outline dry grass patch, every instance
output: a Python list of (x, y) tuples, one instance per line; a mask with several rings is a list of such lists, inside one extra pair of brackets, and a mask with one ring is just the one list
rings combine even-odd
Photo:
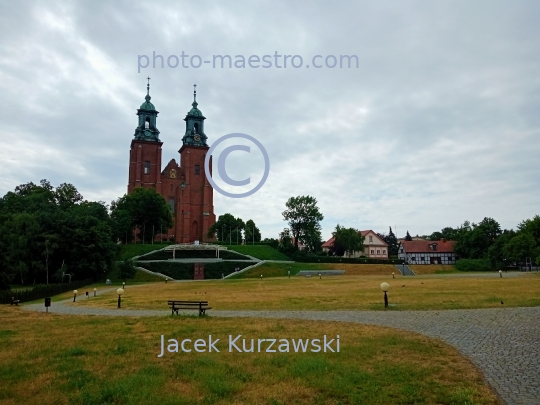
[[(457, 278), (398, 276), (394, 279), (389, 276), (328, 276), (321, 279), (314, 277), (269, 278), (261, 280), (254, 279), (234, 280), (215, 280), (200, 282), (159, 283), (126, 288), (122, 301), (125, 309), (167, 309), (167, 300), (208, 300), (214, 310), (355, 310), (382, 309), (382, 294), (379, 287), (382, 281), (387, 281), (391, 286), (389, 299), (393, 309), (421, 310), (432, 309), (452, 309), (501, 307), (500, 300), (507, 306), (540, 306), (540, 274), (535, 273), (513, 278), (500, 278), (495, 273), (492, 278), (478, 277)], [(98, 297), (79, 301), (73, 305), (115, 308), (117, 304), (117, 297), (114, 291)]]
[(456, 270), (454, 265), (433, 265), (409, 265), (408, 267), (412, 269), (417, 275), (435, 274), (462, 273)]
[(268, 262), (247, 271), (239, 274), (233, 277), (238, 279), (245, 278), (260, 278), (261, 273), (265, 277), (286, 277), (290, 269), (292, 277), (302, 270), (345, 270), (345, 275), (391, 275), (393, 272), (399, 274), (399, 272), (393, 265), (379, 264), (353, 264), (331, 263), (302, 263), (298, 262), (292, 263), (274, 263)]
[[(0, 307), (0, 404), (155, 404), (351, 404), (355, 403), (376, 404), (498, 404), (497, 399), (486, 385), (477, 369), (453, 348), (439, 341), (413, 334), (386, 328), (334, 322), (315, 322), (292, 320), (252, 320), (203, 317), (117, 318), (112, 317), (72, 316), (26, 312), (18, 308)], [(259, 338), (308, 339), (340, 336), (340, 353), (228, 353), (226, 342), (229, 334), (242, 334), (246, 339)], [(220, 353), (167, 353), (159, 359), (161, 334), (168, 339), (207, 339), (208, 335), (221, 339)]]

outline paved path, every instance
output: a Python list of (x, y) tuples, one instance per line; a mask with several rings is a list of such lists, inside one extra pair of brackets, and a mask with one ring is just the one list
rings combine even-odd
[(414, 276), (415, 274), (413, 270), (408, 267), (410, 266), (406, 265), (395, 265), (395, 266), (399, 271), (402, 275), (407, 276)]
[[(517, 308), (429, 311), (212, 311), (210, 315), (221, 317), (246, 317), (296, 319), (350, 322), (364, 324), (380, 325), (419, 333), (442, 340), (454, 346), (473, 361), (483, 372), (488, 382), (507, 405), (540, 405), (540, 306), (531, 308)], [(95, 308), (64, 305), (67, 301), (53, 303), (49, 312), (68, 314), (78, 314), (112, 316), (163, 316), (171, 314), (166, 310), (136, 310)], [(27, 310), (44, 311), (42, 303), (22, 306)], [(103, 294), (111, 289), (99, 291)]]

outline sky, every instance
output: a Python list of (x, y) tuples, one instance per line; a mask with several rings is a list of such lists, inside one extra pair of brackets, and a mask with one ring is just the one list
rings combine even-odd
[[(46, 179), (54, 185), (72, 182), (86, 199), (109, 203), (127, 192), (129, 148), (137, 123), (136, 109), (143, 103), (149, 75), (151, 100), (159, 112), (157, 124), (163, 144), (163, 166), (177, 155), (185, 129), (184, 117), (191, 108), (193, 84), (197, 83), (197, 102), (206, 119), (205, 130), (210, 145), (224, 134), (243, 133), (253, 136), (265, 147), (271, 163), (268, 178), (260, 190), (247, 198), (230, 198), (214, 192), (215, 215), (230, 213), (245, 220), (253, 219), (265, 237), (275, 237), (287, 225), (282, 216), (288, 198), (307, 194), (316, 198), (323, 217), (322, 239), (328, 239), (336, 225), (387, 232), (390, 225), (399, 236), (429, 234), (444, 227), (493, 217), (505, 228), (515, 228), (519, 222), (540, 213), (540, 3), (532, 1), (292, 1), (201, 1), (197, 2), (143, 1), (0, 1), (0, 91), (0, 150), (4, 161), (0, 169), (0, 196), (24, 183)], [(233, 152), (225, 165), (231, 177), (239, 180), (251, 176), (254, 185), (262, 176), (263, 160), (252, 143), (253, 153)], [(245, 57), (245, 68), (199, 63), (213, 60), (214, 55), (231, 55), (233, 62)], [(247, 63), (270, 54), (271, 68)], [(354, 56), (350, 68), (344, 60), (340, 55)], [(153, 68), (153, 54), (164, 56), (163, 68), (158, 57)], [(144, 55), (150, 58), (146, 69)]]

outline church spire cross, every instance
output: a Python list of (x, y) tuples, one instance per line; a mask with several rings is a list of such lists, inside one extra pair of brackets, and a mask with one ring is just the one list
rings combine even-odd
[(197, 85), (195, 84), (193, 85), (194, 89), (194, 102), (196, 102), (196, 89)]
[(150, 88), (149, 84), (149, 80), (152, 78), (148, 77), (147, 78), (148, 82), (147, 87), (147, 95), (149, 95), (149, 86)]

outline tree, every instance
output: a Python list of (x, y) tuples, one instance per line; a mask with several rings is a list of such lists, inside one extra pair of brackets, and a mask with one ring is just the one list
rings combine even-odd
[(518, 263), (523, 261), (527, 257), (536, 257), (539, 253), (536, 247), (536, 242), (532, 234), (525, 232), (521, 232), (509, 240), (507, 244), (504, 247), (504, 253), (507, 258)]
[[(242, 232), (245, 227), (244, 221), (240, 218), (235, 218), (231, 213), (227, 213), (219, 216), (215, 224), (211, 226), (208, 232), (208, 237), (217, 237), (220, 242), (236, 244), (237, 237), (240, 242), (242, 241)], [(236, 232), (233, 234), (232, 232)]]
[(412, 239), (411, 234), (410, 236), (408, 229), (406, 235), (405, 240), (408, 241), (412, 241)]
[(388, 255), (390, 256), (394, 256), (398, 254), (398, 241), (390, 225), (389, 229), (389, 233), (388, 235), (382, 234), (384, 235), (378, 235), (387, 243), (388, 247)]
[(284, 228), (282, 232), (279, 235), (279, 240), (278, 247), (277, 247), (279, 251), (287, 255), (291, 255), (299, 250), (298, 249), (292, 242), (292, 236), (290, 232), (289, 228)]
[(348, 252), (349, 257), (353, 255), (355, 251), (363, 251), (364, 247), (363, 242), (364, 238), (359, 231), (353, 228), (344, 228), (338, 224), (332, 234), (334, 238), (334, 251), (337, 256), (343, 256), (344, 252)]
[(261, 234), (259, 228), (257, 228), (253, 220), (252, 221), (251, 219), (246, 222), (245, 227), (245, 236), (246, 244), (252, 243), (255, 242), (260, 242), (261, 240)]
[(317, 206), (317, 201), (314, 197), (308, 196), (299, 196), (297, 197), (291, 197), (286, 203), (286, 210), (282, 213), (284, 220), (288, 221), (290, 231), (294, 240), (295, 247), (298, 248), (298, 243), (301, 242), (311, 250), (319, 250), (322, 243), (320, 230), (321, 231), (320, 221), (324, 220), (324, 217)]
[(535, 215), (532, 219), (528, 219), (523, 221), (519, 223), (517, 227), (519, 231), (524, 232), (531, 234), (534, 238), (537, 244), (540, 245), (540, 215)]
[(44, 283), (50, 280), (50, 274), (59, 274), (64, 265), (69, 267), (74, 279), (95, 278), (102, 278), (112, 266), (117, 249), (111, 229), (111, 221), (104, 203), (84, 201), (73, 185), (62, 184), (56, 190), (47, 180), (42, 180), (38, 186), (33, 183), (20, 185), (0, 199), (0, 279), (4, 288), (6, 279), (10, 282), (16, 281), (22, 284), (37, 283)]
[[(136, 187), (131, 194), (124, 195), (111, 204), (111, 217), (118, 221), (120, 219), (125, 220), (127, 214), (115, 212), (119, 210), (126, 211), (131, 219), (131, 229), (138, 228), (139, 232), (139, 238), (144, 241), (151, 242), (161, 229), (169, 229), (173, 226), (173, 222), (171, 210), (165, 199), (152, 188)], [(112, 228), (125, 232), (124, 226), (118, 222)], [(120, 235), (115, 235), (120, 239)]]
[(494, 244), (496, 239), (502, 232), (499, 224), (494, 219), (485, 217), (478, 225), (474, 223), (470, 226), (463, 226), (459, 231), (456, 239), (455, 252), (462, 258), (479, 259), (488, 257), (488, 249)]
[(505, 247), (512, 238), (516, 236), (516, 232), (512, 230), (504, 230), (503, 232), (494, 242), (488, 249), (487, 257), (489, 261), (492, 268), (503, 267), (505, 263), (504, 259), (508, 259), (504, 251)]

